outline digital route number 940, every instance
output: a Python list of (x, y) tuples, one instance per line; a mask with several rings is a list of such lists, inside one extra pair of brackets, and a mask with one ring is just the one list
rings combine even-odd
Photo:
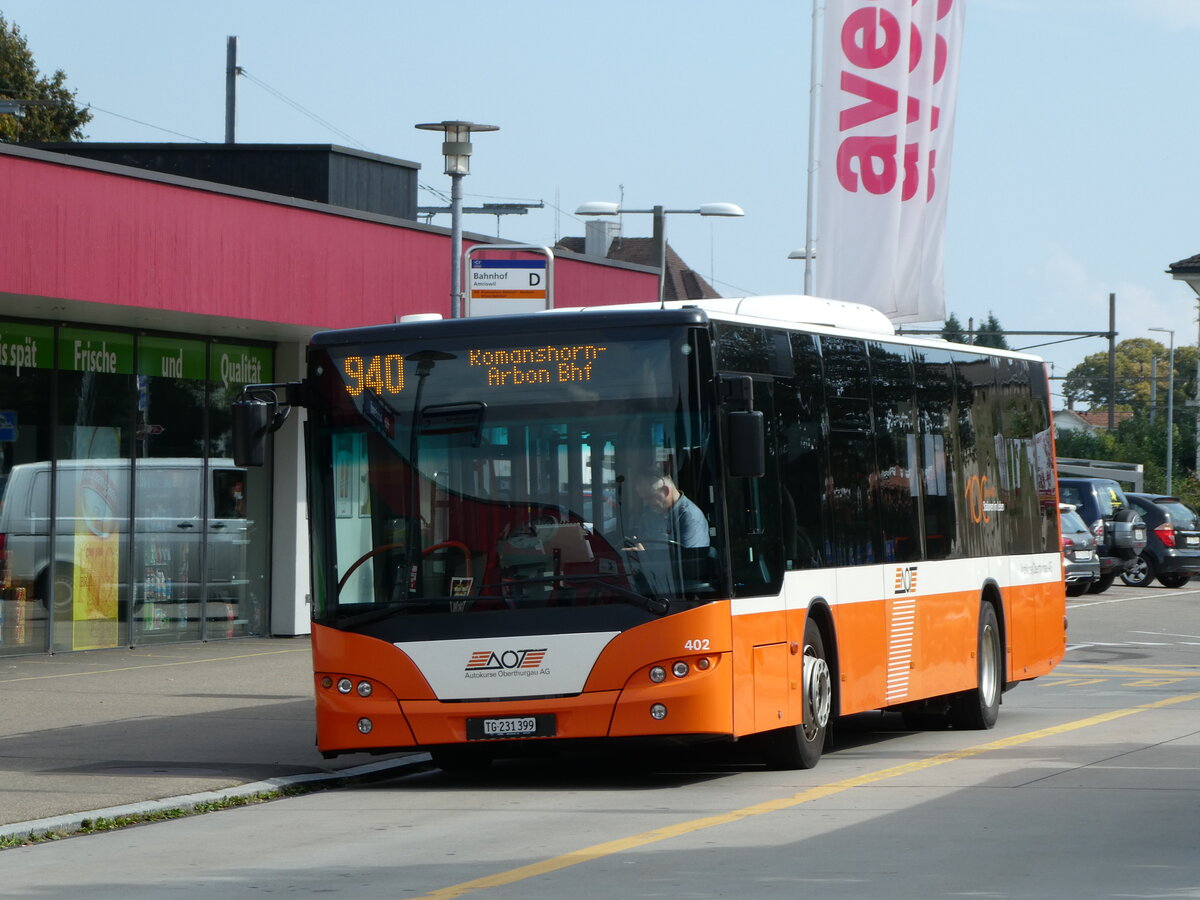
[(364, 388), (369, 388), (377, 394), (398, 394), (404, 389), (404, 356), (399, 354), (367, 356), (347, 356), (343, 362), (343, 370), (347, 380), (346, 389), (351, 396), (357, 397), (363, 393)]

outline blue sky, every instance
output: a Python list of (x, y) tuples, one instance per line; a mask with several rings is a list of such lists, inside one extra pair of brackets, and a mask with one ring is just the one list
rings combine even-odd
[[(0, 0), (0, 13), (22, 29), (44, 74), (63, 67), (79, 101), (96, 107), (87, 137), (97, 141), (223, 141), (226, 37), (239, 36), (239, 61), (252, 78), (239, 79), (239, 141), (337, 143), (422, 163), (421, 184), (446, 192), (438, 135), (417, 131), (414, 124), (458, 118), (501, 126), (499, 132), (477, 136), (466, 202), (543, 201), (546, 209), (500, 221), (504, 239), (541, 244), (584, 231), (573, 211), (586, 200), (622, 200), (630, 207), (692, 208), (711, 201), (733, 201), (747, 210), (744, 220), (671, 216), (667, 232), (673, 247), (726, 296), (800, 292), (804, 265), (785, 258), (804, 243), (811, 6), (810, 0), (609, 0), (599, 5), (540, 0), (400, 0), (164, 2), (160, 0)], [(1119, 338), (1154, 337), (1148, 326), (1174, 328), (1178, 346), (1197, 342), (1196, 295), (1163, 272), (1171, 262), (1200, 253), (1200, 126), (1195, 49), (1200, 33), (1200, 0), (968, 0), (946, 233), (946, 305), (965, 324), (994, 312), (1009, 331), (1107, 329), (1109, 293), (1116, 293)], [(1103, 339), (1090, 339), (1040, 348), (1060, 377), (1085, 355), (1107, 349)], [(495, 235), (495, 217), (471, 216), (467, 229)], [(626, 235), (649, 234), (649, 216), (628, 216)], [(278, 93), (333, 126), (334, 131), (279, 98)], [(1015, 347), (1054, 339), (1012, 336)], [(423, 190), (421, 204), (443, 203)]]

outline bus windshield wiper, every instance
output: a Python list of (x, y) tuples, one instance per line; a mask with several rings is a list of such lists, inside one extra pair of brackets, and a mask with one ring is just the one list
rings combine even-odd
[(585, 581), (604, 581), (605, 587), (611, 588), (616, 595), (649, 612), (659, 616), (665, 615), (669, 611), (670, 601), (666, 598), (658, 598), (648, 597), (613, 581), (614, 575), (585, 573), (576, 575), (554, 575), (523, 578), (506, 583), (514, 586), (527, 584), (570, 583)]

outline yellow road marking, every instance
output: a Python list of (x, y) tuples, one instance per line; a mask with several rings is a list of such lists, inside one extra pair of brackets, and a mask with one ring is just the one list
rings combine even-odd
[(412, 900), (447, 900), (477, 891), (507, 885), (650, 844), (763, 814), (786, 809), (852, 789), (909, 774), (993, 751), (1006, 749), (1037, 740), (1109, 722), (1142, 712), (1200, 699), (1200, 693), (1192, 693), (1149, 703), (1136, 707), (1115, 710), (1078, 720), (942, 754), (812, 788), (791, 796), (774, 799), (726, 813), (692, 820), (591, 846), (535, 863), (436, 890)]
[(256, 653), (188, 660), (91, 670), (78, 672), (59, 673), (0, 679), (0, 684), (14, 683), (28, 681), (89, 676), (157, 668), (227, 661), (298, 652), (309, 653), (308, 647), (283, 650), (265, 651)]
[(1104, 664), (1059, 664), (1055, 669), (1055, 673), (1064, 670), (1084, 670), (1091, 671), (1100, 670), (1113, 673), (1170, 677), (1174, 676), (1183, 678), (1200, 676), (1200, 666), (1181, 665), (1162, 667), (1145, 666), (1141, 667)]

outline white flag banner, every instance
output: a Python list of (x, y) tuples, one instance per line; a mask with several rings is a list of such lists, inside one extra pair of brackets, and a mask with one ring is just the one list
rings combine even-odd
[(947, 196), (965, 0), (826, 0), (821, 75), (815, 230), (815, 289), (820, 296), (863, 303), (882, 310), (893, 322), (930, 322), (944, 319), (943, 262)]

